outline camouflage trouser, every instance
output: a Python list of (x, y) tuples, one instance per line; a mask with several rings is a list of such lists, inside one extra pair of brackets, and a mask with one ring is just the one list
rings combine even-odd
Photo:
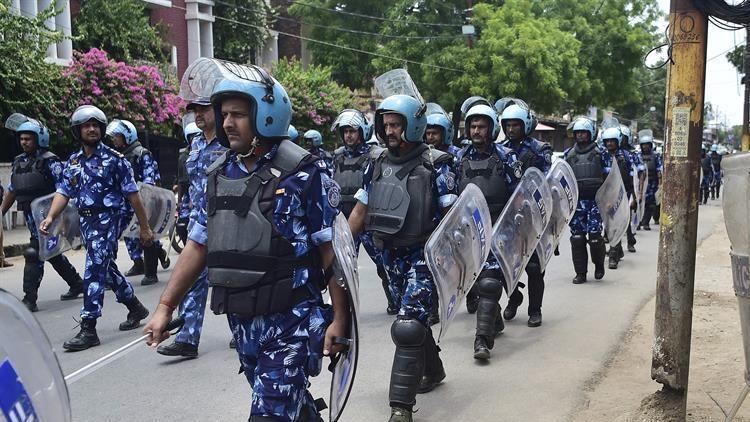
[[(124, 240), (129, 256), (133, 261), (140, 259), (143, 259), (141, 243), (140, 245), (140, 239), (134, 238), (125, 237)], [(158, 240), (154, 240), (154, 244), (158, 251), (163, 249), (161, 242)]]
[(435, 287), (433, 279), (424, 259), (424, 251), (422, 247), (385, 249), (382, 254), (384, 266), (388, 273), (390, 292), (399, 309), (398, 316), (406, 316), (416, 319), (427, 327), (433, 298), (432, 294)]
[(310, 377), (316, 376), (321, 372), (325, 331), (333, 316), (329, 307), (320, 304), (322, 300), (301, 302), (287, 312), (258, 316), (251, 318), (242, 318), (235, 314), (228, 314), (228, 321), (237, 345), (237, 351), (241, 367), (252, 389), (250, 416), (265, 416), (278, 421), (296, 421), (301, 420), (300, 416), (306, 412), (308, 416), (317, 414), (313, 398), (308, 390)]
[(363, 231), (359, 237), (355, 239), (355, 250), (359, 252), (359, 246), (361, 243), (368, 255), (374, 263), (378, 266), (383, 266), (382, 253), (374, 244), (372, 232), (367, 231)]
[(650, 179), (646, 191), (646, 204), (656, 204), (656, 193), (659, 187), (659, 180), (654, 180)]
[(200, 275), (186, 295), (181, 304), (179, 310), (179, 315), (184, 317), (185, 322), (182, 328), (176, 336), (175, 341), (181, 343), (185, 343), (193, 345), (197, 347), (199, 344), (205, 312), (206, 303), (209, 290), (208, 273), (207, 268), (204, 268)]
[(571, 235), (580, 235), (590, 233), (601, 233), (603, 229), (601, 215), (595, 200), (591, 199), (579, 199), (576, 210), (569, 224)]
[(81, 318), (100, 318), (103, 304), (105, 285), (110, 285), (118, 302), (130, 300), (134, 295), (133, 287), (118, 269), (115, 261), (117, 256), (118, 240), (129, 222), (122, 213), (115, 212), (104, 212), (94, 214), (89, 217), (80, 217), (81, 232), (86, 245), (86, 266), (84, 276), (84, 303), (81, 312)]

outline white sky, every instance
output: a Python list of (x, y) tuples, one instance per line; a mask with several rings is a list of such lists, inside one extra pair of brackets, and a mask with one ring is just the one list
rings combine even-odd
[[(718, 106), (718, 122), (725, 123), (730, 126), (742, 124), (744, 87), (740, 82), (740, 77), (733, 65), (728, 62), (725, 55), (734, 45), (740, 44), (744, 45), (745, 37), (745, 30), (734, 31), (722, 30), (709, 22), (707, 58), (705, 100), (712, 103), (715, 110)], [(659, 5), (668, 16), (670, 0), (659, 0)], [(662, 25), (662, 31), (666, 25), (666, 21)]]

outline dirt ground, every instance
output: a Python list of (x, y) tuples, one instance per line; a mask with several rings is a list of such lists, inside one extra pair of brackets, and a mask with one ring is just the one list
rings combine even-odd
[[(729, 243), (723, 220), (719, 220), (711, 236), (704, 240), (697, 251), (690, 368), (687, 410), (687, 421), (723, 421), (725, 416), (722, 410), (729, 411), (744, 385), (744, 375), (745, 367), (737, 302), (732, 287), (732, 277), (729, 255)], [(660, 385), (651, 380), (650, 371), (654, 324), (654, 300), (652, 297), (638, 313), (622, 344), (599, 375), (591, 379), (588, 385), (586, 399), (580, 404), (580, 410), (573, 416), (572, 421), (643, 422), (668, 421), (668, 417), (654, 415), (653, 409), (668, 398), (661, 393), (655, 394), (660, 389)], [(750, 397), (740, 410), (734, 421), (750, 421)]]

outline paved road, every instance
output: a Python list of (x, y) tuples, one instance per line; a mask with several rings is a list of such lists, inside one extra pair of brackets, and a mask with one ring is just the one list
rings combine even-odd
[[(627, 254), (618, 271), (607, 271), (604, 281), (575, 286), (570, 283), (573, 275), (567, 234), (560, 248), (561, 256), (554, 258), (547, 269), (543, 327), (526, 328), (525, 303), (514, 321), (507, 323), (505, 331), (497, 340), (491, 361), (482, 365), (471, 357), (475, 319), (461, 310), (441, 344), (447, 375), (446, 381), (432, 392), (418, 397), (416, 421), (564, 421), (584, 399), (584, 390), (619, 344), (637, 310), (654, 293), (658, 231), (638, 232), (637, 254)], [(206, 421), (247, 421), (250, 391), (243, 375), (236, 375), (239, 367), (234, 351), (228, 349), (229, 333), (225, 318), (208, 313), (198, 360), (184, 361), (168, 359), (143, 346), (69, 387), (75, 421), (152, 421), (161, 420)], [(389, 414), (387, 399), (389, 373), (394, 349), (389, 333), (392, 318), (385, 314), (385, 300), (372, 263), (364, 254), (360, 264), (362, 275), (362, 353), (356, 384), (343, 421), (386, 421)], [(102, 345), (84, 352), (66, 353), (61, 350), (62, 342), (74, 335), (79, 303), (56, 300), (67, 287), (48, 265), (40, 294), (38, 318), (55, 348), (64, 373), (69, 373), (128, 342), (139, 333), (117, 331), (117, 325), (126, 315), (125, 307), (116, 303), (108, 291), (98, 329)], [(0, 271), (0, 287), (21, 295), (22, 258), (13, 258), (14, 267)], [(715, 224), (720, 224), (719, 202), (701, 208), (699, 223), (699, 241), (708, 236)], [(154, 309), (164, 282), (151, 286), (136, 286), (137, 294), (149, 309)], [(328, 395), (329, 376), (325, 373), (313, 380), (312, 391), (316, 397)], [(80, 270), (84, 264), (81, 251), (68, 255)], [(125, 269), (130, 266), (122, 246), (118, 266)], [(168, 279), (169, 271), (159, 273), (163, 282)]]

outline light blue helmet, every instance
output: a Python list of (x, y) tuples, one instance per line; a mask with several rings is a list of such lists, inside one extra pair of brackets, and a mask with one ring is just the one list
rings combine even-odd
[(334, 121), (331, 127), (331, 131), (338, 134), (339, 138), (343, 140), (343, 128), (350, 127), (356, 130), (359, 130), (362, 141), (366, 141), (372, 136), (372, 126), (363, 113), (358, 110), (352, 109), (344, 109)]
[(253, 132), (258, 139), (263, 140), (280, 141), (288, 137), (288, 129), (291, 122), (292, 112), (291, 102), (283, 86), (262, 68), (254, 65), (239, 65), (229, 62), (221, 62), (234, 76), (223, 79), (214, 86), (211, 100), (216, 118), (216, 134), (222, 144), (228, 148), (229, 144), (223, 126), (223, 118), (221, 112), (221, 106), (224, 99), (240, 97), (246, 99), (250, 102), (250, 117), (253, 124)]
[(445, 145), (451, 145), (454, 137), (454, 126), (452, 122), (445, 114), (441, 113), (435, 113), (427, 116), (427, 127), (433, 126), (437, 126), (443, 129), (443, 141)]
[(631, 128), (623, 124), (620, 124), (620, 130), (622, 135), (622, 139), (621, 141), (623, 146), (628, 145), (632, 139), (632, 133)]
[(130, 121), (124, 120), (114, 119), (107, 127), (106, 132), (106, 136), (113, 137), (117, 135), (122, 135), (127, 145), (131, 145), (138, 140), (137, 132), (135, 127)]
[(591, 136), (589, 140), (593, 142), (596, 138), (597, 134), (597, 130), (596, 123), (592, 120), (588, 118), (583, 117), (579, 117), (573, 122), (572, 127), (572, 132), (574, 133), (578, 131), (585, 131), (589, 132)]
[(41, 148), (49, 148), (49, 131), (46, 127), (36, 120), (32, 119), (28, 119), (28, 120), (17, 127), (16, 132), (16, 136), (19, 137), (21, 133), (30, 133), (34, 134), (36, 138), (37, 146)]
[(617, 145), (620, 146), (622, 139), (622, 133), (619, 127), (611, 127), (604, 130), (601, 137), (603, 143), (606, 147), (607, 140), (613, 139), (617, 141)]
[(468, 135), (471, 122), (474, 118), (483, 117), (489, 120), (489, 126), (490, 142), (494, 141), (497, 137), (499, 130), (497, 120), (497, 114), (495, 110), (492, 106), (485, 104), (474, 104), (466, 113), (464, 123), (465, 130)]
[(653, 138), (652, 136), (644, 135), (645, 136), (640, 136), (639, 140), (639, 144), (641, 145), (648, 144), (653, 144)]
[(718, 145), (716, 144), (712, 144), (710, 148), (710, 151), (713, 152), (718, 152)]
[(504, 132), (505, 130), (505, 122), (512, 120), (519, 120), (523, 123), (525, 135), (530, 135), (536, 127), (536, 119), (533, 112), (528, 108), (522, 106), (516, 103), (514, 103), (506, 107), (502, 112), (500, 122)]
[(190, 143), (194, 137), (202, 132), (195, 122), (192, 122), (187, 125), (183, 131), (183, 133), (185, 137), (186, 142)]
[(102, 110), (92, 105), (81, 105), (73, 113), (71, 117), (71, 121), (70, 125), (72, 134), (76, 140), (80, 140), (80, 126), (89, 121), (94, 120), (99, 124), (101, 131), (101, 138), (105, 136), (107, 125), (107, 120), (106, 116)]
[(419, 100), (407, 95), (393, 95), (385, 99), (378, 107), (375, 114), (375, 131), (380, 140), (385, 142), (386, 138), (383, 121), (383, 114), (397, 114), (403, 117), (405, 121), (405, 126), (402, 135), (402, 141), (414, 143), (422, 143), (427, 123), (427, 119), (425, 115), (426, 107)]
[(323, 145), (323, 141), (322, 136), (319, 131), (315, 130), (309, 130), (307, 131), (306, 131), (303, 137), (305, 140), (310, 142), (313, 146), (318, 147), (319, 147)]
[(295, 127), (296, 126), (294, 126), (290, 124), (288, 130), (288, 137), (290, 141), (297, 143), (297, 142), (299, 138), (299, 133)]

